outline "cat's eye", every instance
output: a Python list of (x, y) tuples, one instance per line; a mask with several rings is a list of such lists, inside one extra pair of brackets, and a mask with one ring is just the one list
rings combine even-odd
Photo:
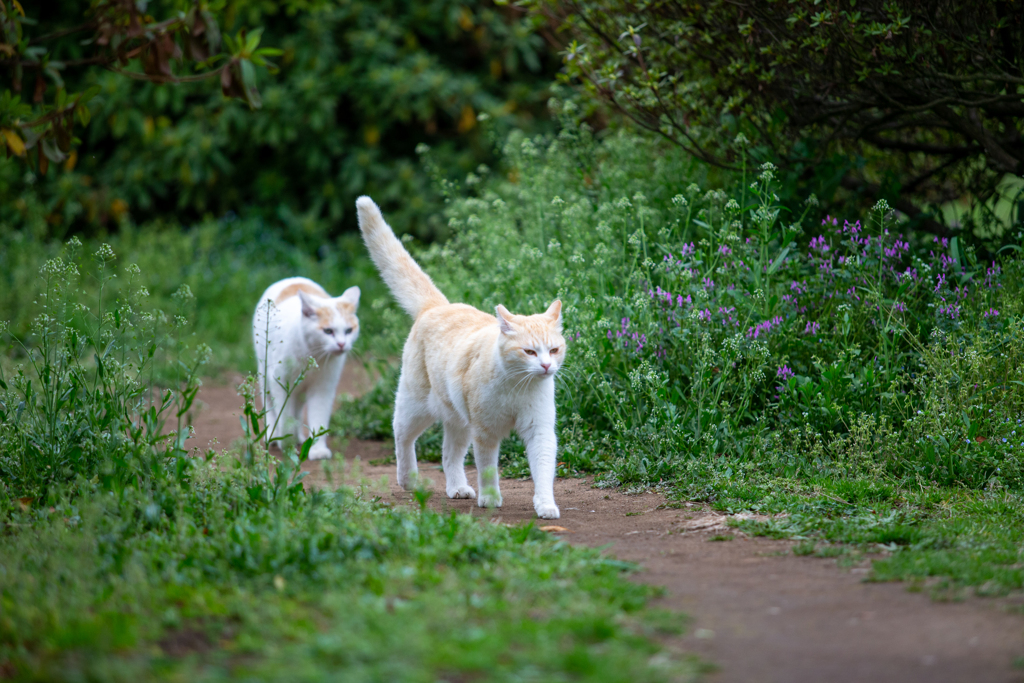
[(537, 355), (536, 351), (529, 349), (523, 349), (524, 352), (528, 355), (532, 356), (536, 356)]
[(351, 327), (344, 329), (344, 332), (347, 336), (347, 334), (351, 334), (353, 332), (353, 328)]
[(555, 347), (550, 350), (551, 355), (552, 354), (557, 354), (559, 351), (559, 347)]
[(334, 334), (334, 329), (332, 328), (324, 328), (323, 331), (325, 334), (333, 336)]

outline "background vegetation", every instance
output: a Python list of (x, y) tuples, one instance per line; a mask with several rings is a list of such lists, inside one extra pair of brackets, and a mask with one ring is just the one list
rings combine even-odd
[[(913, 220), (914, 229), (945, 235), (952, 227), (936, 217), (935, 205), (972, 196), (984, 207), (1005, 174), (1024, 173), (1021, 120), (1024, 115), (1024, 16), (1017, 2), (990, 3), (872, 0), (859, 2), (669, 3), (536, 0), (529, 6), (553, 22), (567, 41), (566, 73), (580, 80), (588, 91), (641, 127), (670, 140), (710, 164), (737, 170), (745, 156), (779, 165), (786, 179), (779, 191), (785, 200), (798, 200), (812, 192), (863, 210), (882, 198)], [(984, 212), (966, 216), (970, 229), (992, 221)]]
[[(139, 81), (75, 62), (89, 57), (78, 33), (45, 41), (38, 38), (69, 28), (69, 17), (91, 18), (79, 4), (51, 0), (26, 6), (27, 16), (35, 21), (24, 32), (50, 51), (34, 62), (22, 55), (22, 78), (6, 92), (36, 102), (32, 115), (0, 105), (0, 125), (33, 129), (30, 117), (50, 114), (61, 93), (88, 92), (89, 126), (73, 130), (82, 143), (65, 147), (61, 169), (0, 162), (0, 193), (23, 201), (4, 206), (0, 221), (53, 236), (113, 233), (124, 219), (187, 225), (207, 215), (259, 217), (288, 240), (314, 253), (326, 239), (355, 228), (350, 198), (368, 192), (399, 215), (398, 223), (427, 237), (443, 227), (433, 219), (440, 201), (427, 173), (417, 162), (415, 150), (420, 143), (434, 147), (440, 169), (461, 175), (493, 159), (492, 145), (480, 133), (476, 120), (482, 113), (505, 127), (533, 128), (545, 115), (546, 89), (558, 64), (521, 10), (488, 2), (305, 2), (269, 3), (240, 0), (212, 4), (200, 18), (227, 38), (246, 28), (263, 27), (261, 43), (281, 52), (268, 58), (278, 68), (252, 66), (253, 78), (259, 85), (258, 100), (227, 99), (221, 78), (175, 83), (167, 77)], [(171, 54), (189, 57), (195, 31), (190, 22), (173, 36)], [(192, 3), (162, 2), (147, 5), (155, 24)], [(193, 61), (167, 60), (177, 79), (191, 78)], [(146, 65), (135, 59), (123, 66), (124, 71), (144, 73)]]

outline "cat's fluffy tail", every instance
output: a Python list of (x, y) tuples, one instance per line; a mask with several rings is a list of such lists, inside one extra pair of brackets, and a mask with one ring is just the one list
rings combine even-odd
[(398, 302), (414, 319), (427, 309), (450, 303), (410, 255), (385, 221), (378, 207), (369, 196), (360, 196), (356, 203), (360, 229), (372, 259)]

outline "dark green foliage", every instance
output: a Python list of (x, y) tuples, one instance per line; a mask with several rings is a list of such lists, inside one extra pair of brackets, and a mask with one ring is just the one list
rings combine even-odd
[(946, 227), (921, 213), (920, 203), (962, 199), (968, 191), (985, 200), (1005, 173), (1024, 173), (1024, 94), (1024, 16), (1018, 3), (911, 0), (756, 2), (592, 2), (573, 0), (536, 0), (529, 5), (556, 23), (569, 43), (565, 55), (567, 75), (582, 82), (591, 93), (639, 125), (666, 137), (707, 162), (738, 169), (748, 140), (756, 159), (778, 163), (788, 176), (785, 192), (816, 192), (829, 199), (839, 187), (870, 200), (884, 198), (907, 215), (918, 218), (917, 227), (942, 233)]
[[(260, 105), (255, 68), (277, 69), (267, 58), (280, 55), (280, 49), (259, 47), (262, 29), (222, 35), (219, 26), (224, 2), (153, 1), (141, 5), (131, 0), (94, 0), (87, 5), (63, 0), (45, 0), (29, 3), (28, 12), (18, 0), (0, 2), (0, 65), (6, 81), (0, 95), (0, 149), (23, 160), (45, 177), (50, 164), (64, 163), (79, 142), (74, 127), (88, 125), (94, 113), (89, 104), (100, 90), (94, 83), (83, 87), (81, 71), (103, 68), (133, 78), (159, 83), (206, 80), (217, 84), (226, 96), (239, 98), (255, 109)], [(281, 9), (293, 13), (298, 3), (284, 2)], [(176, 74), (171, 62), (179, 62)]]
[(52, 234), (115, 229), (126, 216), (139, 223), (171, 214), (181, 223), (228, 212), (265, 218), (268, 229), (282, 230), (287, 240), (312, 251), (319, 248), (326, 236), (354, 227), (354, 216), (349, 210), (358, 194), (367, 193), (399, 213), (398, 225), (428, 236), (444, 228), (431, 215), (440, 197), (416, 158), (417, 144), (434, 147), (437, 174), (463, 174), (492, 159), (491, 142), (477, 120), (489, 116), (491, 125), (529, 127), (544, 116), (545, 90), (554, 65), (522, 11), (485, 2), (372, 2), (318, 3), (299, 12), (265, 3), (231, 2), (222, 14), (225, 35), (241, 25), (266, 24), (263, 42), (283, 50), (276, 76), (257, 68), (263, 107), (254, 112), (243, 102), (223, 98), (219, 81), (171, 84), (134, 81), (117, 74), (91, 70), (68, 78), (69, 87), (97, 87), (90, 125), (78, 133), (83, 143), (62, 168), (40, 174), (13, 160), (0, 161), (0, 192), (23, 199), (0, 209), (0, 221)]

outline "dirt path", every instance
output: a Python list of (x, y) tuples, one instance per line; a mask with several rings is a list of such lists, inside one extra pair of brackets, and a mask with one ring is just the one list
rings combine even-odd
[[(632, 496), (594, 488), (588, 478), (556, 481), (556, 498), (562, 513), (559, 536), (570, 543), (607, 547), (616, 557), (641, 564), (638, 580), (666, 587), (659, 605), (688, 613), (693, 621), (679, 645), (720, 667), (707, 680), (724, 683), (967, 682), (1024, 682), (1024, 624), (1019, 601), (971, 598), (957, 603), (937, 603), (924, 594), (908, 592), (903, 584), (864, 583), (868, 568), (840, 569), (836, 560), (793, 556), (790, 542), (750, 538), (723, 528), (727, 518), (696, 503), (680, 509), (660, 509), (663, 499), (653, 492)], [(473, 501), (451, 501), (444, 496), (443, 475), (438, 464), (421, 463), (421, 472), (433, 482), (432, 507), (439, 510), (455, 509), (512, 523), (533, 520), (531, 481), (502, 480), (503, 507), (496, 511), (479, 510)], [(223, 448), (242, 435), (238, 419), (240, 400), (232, 387), (212, 383), (198, 394), (205, 406), (196, 417), (196, 446), (205, 447), (214, 437)], [(393, 454), (386, 444), (354, 440), (348, 446), (344, 462), (336, 456), (332, 467), (369, 483), (394, 502), (407, 503), (411, 497), (394, 484), (394, 465), (381, 463)], [(309, 486), (327, 485), (321, 463), (307, 463)], [(341, 391), (351, 391), (365, 380), (347, 372)], [(711, 537), (732, 534), (734, 541), (712, 542)], [(476, 473), (467, 468), (471, 483)]]

